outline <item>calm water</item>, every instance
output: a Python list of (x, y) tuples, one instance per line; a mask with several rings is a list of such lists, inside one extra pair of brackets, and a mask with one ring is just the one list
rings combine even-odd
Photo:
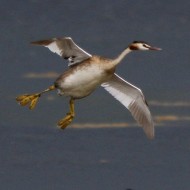
[[(190, 62), (189, 50), (190, 28), (189, 20), (190, 16), (190, 0), (166, 0), (162, 1), (142, 0), (137, 2), (126, 0), (117, 1), (113, 0), (77, 1), (63, 0), (45, 1), (31, 0), (25, 1), (1, 0), (0, 13), (0, 88), (0, 189), (5, 190), (122, 190), (130, 189), (135, 190), (190, 190), (190, 115), (190, 82), (189, 78)], [(130, 82), (142, 89), (147, 98), (156, 124), (156, 138), (152, 141), (147, 140), (141, 128), (132, 127), (126, 128), (121, 128), (79, 129), (68, 128), (64, 132), (57, 129), (54, 124), (68, 112), (68, 100), (56, 96), (53, 92), (41, 99), (36, 109), (32, 112), (25, 108), (19, 107), (14, 100), (18, 94), (34, 92), (47, 88), (56, 78), (50, 77), (49, 72), (60, 74), (68, 67), (61, 58), (44, 48), (30, 46), (30, 41), (70, 35), (77, 43), (89, 53), (103, 55), (107, 57), (114, 57), (130, 43), (135, 40), (142, 40), (156, 46), (161, 47), (164, 51), (154, 52), (135, 52), (130, 55), (118, 66), (117, 73)], [(82, 123), (108, 123), (127, 123), (134, 126), (134, 121), (127, 110), (102, 89), (98, 89), (93, 95), (76, 103), (76, 113), (75, 124)]]
[(190, 140), (189, 135), (190, 131), (190, 127), (157, 127), (156, 131), (157, 133), (156, 139), (152, 141), (146, 139), (141, 129), (136, 127), (111, 129), (67, 129), (64, 132), (54, 128), (36, 127), (29, 127), (21, 128), (17, 126), (8, 128), (6, 125), (1, 131), (0, 147), (1, 151), (1, 155), (0, 162), (1, 166), (0, 177), (0, 189), (12, 189), (17, 190), (21, 189), (34, 190), (32, 189), (49, 190), (55, 189), (59, 190), (63, 189), (70, 190), (76, 189), (81, 190), (103, 190), (107, 189), (112, 190), (124, 190), (128, 188), (136, 190), (169, 190), (190, 189), (190, 184), (189, 178), (190, 174), (190, 166), (189, 162), (190, 156)]

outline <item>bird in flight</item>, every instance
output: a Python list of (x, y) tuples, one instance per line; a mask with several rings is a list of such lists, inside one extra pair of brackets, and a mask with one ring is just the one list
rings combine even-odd
[(154, 137), (154, 125), (152, 117), (147, 103), (143, 94), (141, 90), (123, 79), (115, 73), (116, 66), (123, 60), (126, 55), (133, 51), (140, 50), (162, 50), (159, 48), (150, 46), (150, 45), (143, 41), (135, 41), (132, 43), (118, 55), (115, 59), (111, 59), (96, 55), (92, 55), (88, 53), (82, 49), (69, 37), (64, 37), (62, 38), (55, 38), (51, 39), (32, 42), (33, 45), (37, 45), (47, 47), (51, 51), (57, 54), (68, 61), (68, 69), (55, 80), (54, 84), (45, 90), (38, 93), (30, 94), (26, 94), (16, 97), (17, 102), (22, 106), (29, 105), (29, 109), (34, 109), (38, 101), (39, 97), (45, 93), (53, 90), (57, 90), (59, 95), (67, 96), (70, 97), (69, 106), (69, 111), (64, 118), (58, 121), (58, 125), (61, 129), (65, 129), (72, 121), (75, 116), (74, 103), (75, 100), (83, 98), (89, 95), (99, 86), (101, 86), (109, 93), (129, 110), (134, 118), (140, 126), (142, 126), (148, 138), (153, 139)]

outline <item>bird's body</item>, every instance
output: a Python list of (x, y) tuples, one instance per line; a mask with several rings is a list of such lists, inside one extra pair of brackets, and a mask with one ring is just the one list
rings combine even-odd
[[(55, 82), (55, 85), (58, 90), (60, 95), (63, 95), (72, 97), (73, 99), (77, 99), (85, 97), (92, 93), (95, 89), (103, 83), (109, 80), (112, 76), (115, 70), (115, 66), (111, 64), (111, 60), (107, 59), (104, 58), (104, 63), (102, 58), (98, 56), (92, 56), (78, 65), (74, 65), (72, 66), (66, 71), (61, 75), (58, 78)], [(106, 60), (106, 65), (105, 63)]]
[(140, 89), (131, 84), (124, 80), (115, 73), (116, 66), (118, 65), (127, 54), (135, 50), (160, 50), (160, 48), (152, 47), (146, 43), (141, 41), (135, 41), (122, 51), (120, 55), (114, 59), (110, 59), (95, 55), (92, 55), (86, 52), (74, 43), (70, 37), (63, 38), (55, 38), (48, 40), (43, 40), (35, 42), (32, 42), (32, 44), (44, 46), (48, 48), (53, 52), (58, 54), (63, 58), (69, 61), (69, 69), (59, 76), (54, 83), (54, 85), (50, 87), (46, 90), (36, 94), (30, 95), (24, 95), (17, 97), (17, 101), (22, 105), (25, 105), (31, 102), (30, 109), (34, 108), (36, 104), (38, 99), (42, 94), (51, 90), (57, 89), (59, 95), (70, 96), (70, 111), (67, 116), (58, 122), (58, 125), (62, 128), (64, 128), (71, 123), (75, 115), (74, 108), (74, 100), (77, 99), (83, 98), (89, 95), (100, 85), (126, 107), (137, 121), (143, 128), (148, 138), (154, 138), (154, 126), (151, 114), (143, 94)]

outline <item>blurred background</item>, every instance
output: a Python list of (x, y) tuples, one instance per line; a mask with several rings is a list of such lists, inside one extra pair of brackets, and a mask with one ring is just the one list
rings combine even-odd
[[(189, 163), (190, 153), (189, 128), (190, 118), (189, 114), (190, 106), (189, 54), (190, 44), (188, 40), (190, 36), (190, 14), (189, 10), (190, 2), (186, 0), (166, 0), (162, 1), (144, 0), (136, 2), (128, 0), (80, 1), (56, 0), (46, 0), (42, 1), (32, 0), (23, 1), (1, 0), (0, 13), (0, 46), (1, 50), (0, 59), (0, 103), (1, 107), (0, 140), (1, 155), (0, 160), (0, 188), (5, 189), (65, 189), (69, 190), (76, 189), (93, 189), (105, 190), (125, 189), (142, 190), (189, 189)], [(91, 54), (96, 54), (111, 58), (116, 56), (134, 40), (143, 40), (154, 46), (164, 49), (158, 52), (134, 52), (127, 56), (123, 62), (117, 67), (117, 72), (120, 76), (143, 90), (148, 102), (156, 124), (156, 139), (150, 142), (146, 138), (141, 128), (137, 128), (135, 122), (128, 111), (118, 102), (100, 87), (91, 96), (76, 102), (76, 117), (72, 125), (63, 132), (56, 128), (56, 122), (68, 112), (68, 98), (57, 96), (54, 91), (41, 98), (35, 110), (30, 111), (17, 105), (15, 98), (18, 94), (38, 92), (45, 89), (54, 82), (58, 75), (67, 70), (67, 63), (58, 56), (45, 48), (30, 45), (31, 41), (64, 36), (70, 36), (78, 45)]]

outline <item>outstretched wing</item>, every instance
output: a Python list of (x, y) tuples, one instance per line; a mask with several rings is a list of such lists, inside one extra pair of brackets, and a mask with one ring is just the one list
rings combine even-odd
[(77, 63), (79, 63), (91, 57), (91, 55), (90, 54), (86, 52), (78, 46), (76, 45), (72, 39), (73, 38), (67, 37), (63, 37), (65, 38), (55, 38), (47, 40), (41, 40), (39, 41), (31, 42), (31, 44), (43, 46), (49, 48), (49, 50), (53, 52), (53, 53), (57, 53), (59, 55), (63, 58), (68, 60), (69, 62), (68, 66), (71, 66)]
[(140, 89), (136, 87), (124, 80), (120, 77), (118, 75), (114, 74), (112, 78), (107, 82), (102, 84), (101, 86), (105, 88), (105, 90), (106, 90), (119, 101), (129, 110), (135, 119), (138, 123), (138, 124), (142, 126), (148, 138), (153, 139), (154, 137), (154, 126), (152, 117), (143, 94)]

